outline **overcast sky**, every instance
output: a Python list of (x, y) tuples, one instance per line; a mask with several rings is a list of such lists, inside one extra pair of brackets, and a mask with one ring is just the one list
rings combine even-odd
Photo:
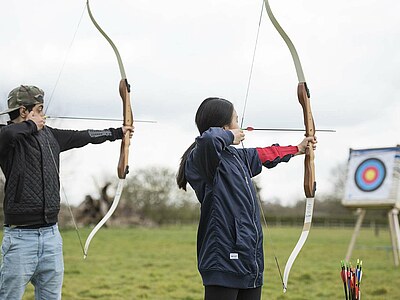
[[(223, 97), (233, 102), (239, 115), (243, 115), (243, 108), (262, 1), (236, 0), (176, 0), (164, 1), (92, 0), (91, 7), (95, 18), (116, 44), (121, 54), (132, 89), (132, 106), (136, 119), (157, 120), (156, 124), (137, 123), (130, 151), (130, 167), (132, 171), (151, 166), (163, 166), (176, 169), (182, 154), (198, 133), (194, 123), (194, 114), (203, 99), (210, 96)], [(347, 161), (349, 148), (389, 147), (400, 143), (400, 21), (398, 17), (400, 2), (393, 0), (341, 0), (337, 1), (299, 0), (271, 0), (270, 5), (276, 17), (297, 48), (311, 93), (311, 103), (316, 126), (338, 130), (335, 134), (319, 133), (315, 164), (318, 193), (330, 192), (332, 187), (331, 169)], [(110, 46), (94, 27), (85, 10), (85, 1), (70, 0), (66, 1), (44, 0), (7, 1), (0, 0), (0, 108), (5, 109), (8, 91), (21, 84), (34, 84), (45, 90), (47, 104), (55, 87), (55, 91), (47, 111), (49, 116), (67, 116), (120, 118), (122, 108), (118, 87), (120, 76), (115, 56)], [(262, 21), (244, 124), (245, 126), (303, 128), (302, 111), (296, 95), (297, 79), (291, 56), (285, 44), (264, 12)], [(62, 181), (70, 202), (78, 204), (86, 193), (93, 193), (106, 177), (117, 177), (116, 170), (119, 154), (119, 141), (78, 149), (62, 155)], [(303, 157), (296, 157), (287, 163), (260, 174), (264, 200), (280, 199), (285, 204), (293, 203), (303, 197)], [(246, 135), (245, 147), (296, 144), (302, 140), (302, 133), (253, 132)], [(120, 123), (106, 122), (49, 121), (48, 126), (77, 129), (118, 127)]]

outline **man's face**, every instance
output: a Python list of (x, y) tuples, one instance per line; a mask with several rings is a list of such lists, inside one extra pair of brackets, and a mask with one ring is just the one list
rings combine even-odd
[(32, 110), (34, 113), (35, 114), (39, 114), (41, 116), (45, 115), (44, 114), (43, 104), (36, 104), (32, 109)]
[(24, 107), (24, 106), (20, 108), (20, 116), (22, 119), (22, 121), (27, 119), (29, 115), (29, 114), (38, 116), (43, 117), (44, 115), (44, 113), (43, 104), (37, 104), (30, 108)]

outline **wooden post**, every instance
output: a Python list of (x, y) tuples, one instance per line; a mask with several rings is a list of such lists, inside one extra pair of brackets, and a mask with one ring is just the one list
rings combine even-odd
[(355, 245), (356, 239), (358, 235), (364, 218), (366, 213), (366, 210), (364, 209), (358, 208), (357, 211), (358, 216), (354, 231), (348, 248), (345, 260), (349, 262)]
[(399, 211), (397, 208), (393, 208), (393, 209), (389, 211), (388, 216), (389, 222), (390, 234), (392, 245), (394, 261), (395, 266), (399, 266), (400, 250), (400, 234), (399, 221), (398, 214), (399, 216)]

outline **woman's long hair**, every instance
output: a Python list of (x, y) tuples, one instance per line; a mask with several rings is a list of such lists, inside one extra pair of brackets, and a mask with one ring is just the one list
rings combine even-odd
[[(234, 109), (233, 105), (230, 101), (220, 98), (208, 98), (203, 101), (199, 107), (196, 113), (195, 120), (196, 125), (199, 131), (200, 135), (202, 134), (211, 127), (223, 127), (231, 123)], [(196, 144), (194, 141), (187, 149), (182, 156), (179, 168), (176, 179), (179, 188), (186, 191), (187, 181), (185, 174), (185, 167), (188, 155), (192, 151)]]

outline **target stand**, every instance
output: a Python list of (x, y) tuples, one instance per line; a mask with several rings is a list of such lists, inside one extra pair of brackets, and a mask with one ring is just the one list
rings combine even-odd
[(367, 209), (384, 208), (388, 208), (388, 219), (395, 266), (399, 266), (400, 256), (400, 233), (399, 220), (400, 198), (400, 144), (395, 147), (366, 149), (350, 149), (345, 192), (345, 196), (341, 203), (346, 207), (357, 208), (357, 221), (355, 227), (347, 252), (345, 260), (349, 261), (353, 251), (357, 237), (361, 228)]

